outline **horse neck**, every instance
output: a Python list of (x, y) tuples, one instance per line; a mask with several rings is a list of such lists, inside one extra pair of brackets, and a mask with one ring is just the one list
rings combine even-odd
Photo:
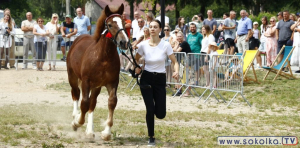
[(100, 41), (99, 39), (97, 43), (98, 47), (102, 47), (100, 49), (105, 52), (99, 52), (99, 54), (103, 54), (99, 56), (102, 56), (113, 57), (115, 52), (117, 52), (117, 48), (115, 44), (110, 39), (105, 37), (106, 36), (101, 36)]

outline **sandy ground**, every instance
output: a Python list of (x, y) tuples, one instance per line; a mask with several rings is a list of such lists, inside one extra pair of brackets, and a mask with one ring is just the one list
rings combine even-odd
[[(9, 69), (11, 70), (0, 69), (0, 106), (28, 104), (48, 104), (62, 106), (70, 106), (72, 109), (73, 103), (70, 90), (69, 92), (49, 89), (50, 85), (64, 82), (68, 84), (68, 78), (65, 63), (59, 63), (57, 67), (57, 71), (37, 71), (30, 68), (23, 70), (21, 69), (22, 65), (18, 65), (19, 70)], [(252, 104), (251, 108), (243, 101), (236, 99), (228, 109), (225, 103), (218, 103), (214, 98), (210, 98), (205, 104), (203, 99), (197, 102), (198, 98), (196, 97), (183, 97), (183, 98), (167, 96), (167, 111), (170, 112), (176, 111), (189, 112), (213, 112), (221, 114), (229, 114), (234, 115), (242, 113), (249, 114), (265, 114), (265, 112), (259, 112), (254, 103), (249, 100)], [(120, 91), (118, 91), (118, 104), (116, 110), (120, 109), (131, 110), (145, 110), (145, 106), (141, 95), (131, 96)], [(226, 122), (217, 122), (213, 124), (210, 122), (197, 121), (183, 122), (168, 122), (160, 119), (157, 123), (164, 122), (165, 124), (187, 126), (212, 127), (216, 127), (216, 124), (222, 125), (222, 127), (227, 127), (231, 125)], [(97, 107), (103, 108), (107, 108), (107, 104), (108, 94), (102, 90), (102, 92), (98, 97)], [(101, 140), (99, 136), (101, 131), (95, 131), (95, 141), (99, 141), (101, 143), (85, 143), (87, 147), (106, 147)], [(287, 114), (291, 110), (288, 108), (281, 112), (273, 112), (270, 110), (265, 111), (271, 115)], [(78, 135), (74, 135), (73, 131), (69, 132), (66, 132), (69, 137), (78, 137)], [(79, 147), (76, 143), (66, 146), (68, 147)], [(21, 142), (23, 146), (32, 146), (32, 145)], [(144, 147), (142, 146), (132, 145), (128, 147)], [(84, 134), (84, 128), (80, 134)], [(0, 147), (5, 146), (0, 143)], [(45, 70), (47, 65), (43, 66)], [(70, 111), (70, 119), (72, 113)]]
[[(0, 82), (1, 86), (0, 93), (0, 106), (12, 104), (32, 103), (36, 104), (48, 102), (48, 103), (66, 106), (71, 106), (73, 105), (71, 96), (71, 92), (60, 91), (52, 89), (47, 88), (49, 85), (63, 82), (68, 83), (68, 78), (66, 68), (63, 64), (57, 65), (57, 71), (47, 71), (46, 68), (47, 65), (44, 66), (45, 71), (38, 71), (31, 69), (31, 67), (25, 70), (21, 70), (21, 65), (18, 66), (18, 70), (14, 70), (12, 69), (8, 70), (2, 69), (0, 71)], [(227, 114), (250, 113), (254, 113), (256, 110), (255, 105), (251, 107), (246, 106), (246, 103), (235, 100), (232, 104), (230, 109), (225, 106), (228, 104), (221, 103), (217, 104), (217, 102), (214, 98), (210, 98), (208, 102), (204, 103), (203, 99), (197, 102), (198, 98), (196, 97), (183, 97), (183, 98), (167, 96), (167, 111), (180, 111), (187, 112), (202, 111), (202, 110), (222, 113)], [(129, 108), (133, 110), (145, 110), (144, 103), (141, 96), (130, 96), (120, 91), (118, 93), (118, 104), (116, 109), (120, 108), (125, 109)], [(102, 91), (98, 97), (97, 107), (107, 108), (107, 102), (108, 96), (105, 90), (105, 94), (103, 88)]]

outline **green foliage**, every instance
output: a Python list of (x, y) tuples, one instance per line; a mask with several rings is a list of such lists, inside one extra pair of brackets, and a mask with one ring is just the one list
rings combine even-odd
[(268, 13), (261, 12), (261, 14), (260, 12), (258, 16), (256, 16), (250, 15), (249, 18), (253, 21), (251, 22), (255, 22), (255, 21), (259, 23), (259, 26), (262, 24), (261, 19), (263, 16), (266, 16), (268, 20), (269, 23), (270, 18), (274, 16), (275, 16), (277, 20), (276, 14), (278, 14), (276, 12), (270, 13), (266, 12)]

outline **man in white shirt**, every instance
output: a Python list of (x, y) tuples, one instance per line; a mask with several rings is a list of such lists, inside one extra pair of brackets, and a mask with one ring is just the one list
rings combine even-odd
[(136, 39), (136, 35), (139, 28), (138, 24), (138, 20), (140, 17), (139, 13), (137, 11), (135, 12), (134, 13), (134, 20), (132, 22), (133, 35), (132, 36), (134, 42)]
[(33, 27), (37, 24), (35, 20), (32, 20), (32, 14), (31, 12), (27, 12), (26, 15), (27, 20), (22, 21), (21, 28), (21, 29), (24, 33), (23, 50), (24, 50), (23, 57), (23, 68), (21, 69), (27, 69), (27, 65), (28, 53), (29, 49), (31, 50), (33, 58), (33, 64), (32, 62), (33, 69), (36, 69), (36, 63), (35, 59), (36, 53), (34, 45)]
[[(165, 16), (165, 26), (168, 25), (169, 25), (169, 17), (167, 16)], [(157, 16), (159, 17), (156, 17), (157, 20), (161, 21), (161, 15)]]
[(75, 17), (73, 21), (77, 26), (77, 32), (76, 36), (82, 35), (83, 34), (89, 34), (90, 29), (91, 31), (91, 26), (90, 21), (88, 17), (84, 16), (81, 8), (78, 8), (76, 9), (77, 17)]
[(143, 37), (144, 33), (144, 21), (141, 17), (139, 20), (138, 18), (138, 27), (139, 27), (136, 33), (136, 40), (139, 40), (142, 35)]

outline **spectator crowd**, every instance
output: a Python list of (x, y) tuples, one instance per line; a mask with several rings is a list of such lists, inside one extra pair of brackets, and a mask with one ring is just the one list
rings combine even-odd
[[(208, 10), (206, 19), (203, 14), (194, 15), (191, 22), (186, 23), (184, 17), (179, 17), (178, 22), (172, 33), (172, 29), (169, 24), (169, 18), (165, 15), (165, 27), (163, 28), (164, 34), (163, 40), (170, 42), (174, 52), (199, 53), (206, 54), (210, 54), (209, 45), (214, 44), (215, 41), (221, 49), (225, 49), (225, 54), (232, 55), (236, 53), (242, 53), (246, 50), (259, 50), (256, 58), (257, 62), (257, 68), (262, 68), (262, 54), (266, 54), (266, 66), (271, 66), (274, 62), (279, 63), (283, 57), (283, 52), (279, 56), (278, 61), (274, 60), (283, 46), (295, 46), (291, 59), (291, 65), (298, 66), (299, 68), (295, 73), (300, 73), (300, 57), (299, 49), (300, 43), (300, 13), (292, 14), (288, 11), (278, 12), (277, 16), (269, 18), (265, 16), (261, 18), (262, 25), (253, 21), (248, 16), (250, 15), (244, 10), (240, 11), (241, 20), (236, 20), (236, 12), (232, 11), (223, 14), (223, 19), (218, 24), (213, 15), (213, 10)], [(23, 69), (27, 69), (28, 50), (31, 50), (33, 57), (32, 68), (42, 72), (47, 53), (47, 61), (49, 65), (48, 70), (55, 70), (57, 50), (57, 35), (60, 33), (64, 39), (60, 43), (63, 56), (61, 60), (66, 61), (66, 47), (70, 47), (77, 35), (88, 34), (91, 27), (89, 18), (83, 15), (81, 8), (77, 8), (76, 11), (77, 16), (72, 20), (71, 14), (65, 16), (65, 21), (60, 24), (58, 22), (58, 15), (53, 13), (50, 21), (44, 24), (44, 18), (39, 17), (37, 20), (33, 20), (33, 15), (30, 11), (26, 13), (26, 20), (22, 21), (21, 28), (24, 33), (23, 44), (24, 53), (23, 58)], [(8, 64), (11, 68), (15, 68), (14, 61), (8, 59), (14, 59), (14, 34), (16, 34), (14, 27), (15, 25), (14, 19), (11, 17), (9, 9), (4, 9), (4, 18), (0, 20), (0, 46), (1, 60), (2, 68), (8, 69)], [(122, 16), (124, 20), (126, 29), (128, 36), (132, 37), (132, 48), (144, 41), (149, 40), (149, 23), (155, 19), (160, 20), (161, 16), (156, 17), (150, 12), (146, 13), (145, 17), (141, 17), (138, 12), (134, 12), (134, 20), (126, 19), (126, 11)], [(121, 65), (121, 71), (127, 71), (132, 65), (124, 65), (124, 57), (121, 53), (122, 51), (118, 49)]]
[[(26, 13), (26, 20), (22, 21), (21, 25), (21, 29), (24, 33), (23, 42), (23, 69), (27, 69), (28, 65), (28, 54), (30, 50), (32, 54), (32, 68), (38, 71), (43, 71), (43, 66), (47, 53), (47, 61), (49, 65), (48, 70), (56, 71), (56, 66), (55, 68), (56, 63), (58, 42), (58, 34), (62, 35), (63, 39), (60, 43), (61, 49), (63, 56), (62, 61), (66, 61), (66, 47), (70, 47), (77, 36), (84, 34), (88, 34), (91, 27), (90, 21), (88, 17), (84, 16), (81, 8), (77, 8), (76, 11), (77, 16), (72, 20), (71, 15), (65, 15), (65, 21), (59, 24), (59, 19), (58, 14), (54, 13), (52, 15), (51, 20), (44, 25), (44, 18), (39, 17), (35, 20), (33, 19), (33, 15), (30, 11)], [(0, 20), (0, 47), (1, 59), (2, 59), (0, 68), (9, 69), (8, 66), (9, 64), (10, 68), (15, 68), (15, 60), (8, 60), (11, 59), (15, 59), (14, 51), (15, 47), (14, 35), (16, 34), (15, 29), (15, 23), (13, 18), (11, 18), (10, 9), (6, 8), (4, 11), (4, 18)]]

